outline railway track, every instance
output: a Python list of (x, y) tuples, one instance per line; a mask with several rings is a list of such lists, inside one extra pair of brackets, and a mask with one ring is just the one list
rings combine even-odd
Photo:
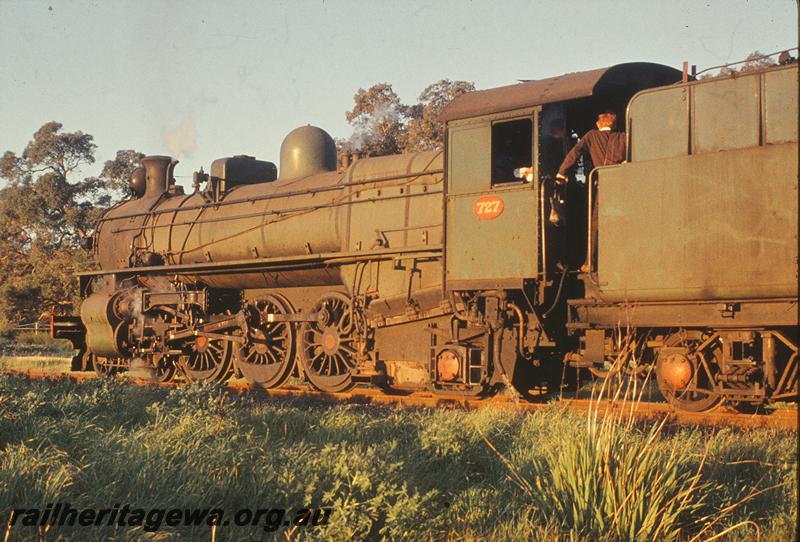
[[(396, 394), (387, 394), (375, 389), (356, 389), (342, 393), (320, 392), (304, 386), (286, 386), (276, 389), (265, 389), (250, 384), (243, 380), (228, 381), (224, 389), (237, 395), (252, 394), (257, 397), (306, 399), (316, 401), (338, 402), (382, 406), (397, 406), (411, 408), (456, 408), (470, 410), (488, 407), (508, 408), (520, 412), (533, 412), (550, 407), (554, 403), (521, 401), (504, 396), (481, 398), (434, 394), (427, 392), (416, 392), (404, 395)], [(590, 408), (596, 405), (600, 414), (625, 411), (630, 412), (639, 420), (659, 420), (666, 417), (668, 423), (683, 425), (712, 426), (728, 426), (744, 428), (767, 428), (781, 430), (798, 431), (800, 415), (797, 409), (791, 408), (770, 410), (764, 413), (745, 414), (723, 407), (711, 412), (699, 413), (679, 411), (667, 403), (592, 401), (585, 399), (563, 399), (557, 402), (568, 409), (579, 412), (588, 412)], [(66, 379), (77, 381), (89, 380), (99, 378), (93, 373), (83, 372), (17, 371), (6, 369), (3, 374), (19, 376), (33, 380)], [(132, 384), (138, 386), (172, 388), (183, 384), (177, 383), (157, 384), (129, 378)]]

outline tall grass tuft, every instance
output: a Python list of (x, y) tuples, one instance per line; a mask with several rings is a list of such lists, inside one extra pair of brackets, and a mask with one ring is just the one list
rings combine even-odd
[[(483, 438), (511, 472), (511, 477), (527, 498), (533, 515), (539, 523), (554, 522), (570, 540), (624, 541), (664, 541), (683, 540), (706, 533), (741, 503), (734, 503), (715, 516), (710, 497), (723, 486), (703, 479), (703, 470), (709, 451), (706, 445), (700, 460), (678, 439), (664, 438), (665, 420), (643, 425), (636, 422), (634, 412), (649, 378), (647, 374), (643, 385), (637, 379), (627, 380), (608, 377), (593, 396), (584, 430), (577, 431), (556, 445), (544, 448), (539, 456), (531, 459), (527, 476), (512, 462), (501, 454), (487, 438)], [(628, 356), (635, 356), (636, 345), (628, 345), (613, 365), (619, 369), (630, 362)], [(750, 520), (728, 527), (732, 530), (747, 525), (758, 526)], [(602, 413), (599, 398), (610, 397)], [(616, 380), (618, 385), (612, 390), (607, 388)]]
[(707, 507), (707, 496), (714, 488), (712, 484), (701, 479), (703, 461), (694, 472), (685, 467), (693, 461), (675, 440), (666, 447), (660, 441), (664, 422), (653, 425), (644, 432), (633, 431), (622, 422), (619, 415), (610, 413), (603, 417), (590, 416), (585, 430), (555, 446), (544, 449), (542, 455), (531, 461), (531, 475), (525, 476), (509, 461), (501, 456), (512, 474), (512, 478), (525, 494), (538, 523), (556, 522), (570, 539), (652, 541), (668, 541), (681, 539), (694, 529)]
[[(636, 426), (633, 413), (644, 388), (636, 378), (618, 384), (611, 400), (631, 403), (631, 409), (612, 410), (609, 405), (600, 417), (600, 404), (595, 402), (587, 417), (586, 431), (563, 443), (561, 447), (548, 449), (542, 459), (534, 462), (535, 475), (528, 489), (537, 509), (547, 517), (560, 517), (562, 525), (572, 533), (599, 539), (646, 541), (651, 540), (671, 541), (679, 539), (698, 522), (705, 507), (706, 496), (714, 487), (701, 479), (705, 454), (694, 472), (686, 467), (695, 462), (677, 439), (665, 446), (661, 441), (665, 419), (642, 429)], [(627, 345), (613, 365), (620, 368), (636, 358), (636, 344)], [(603, 381), (598, 396), (605, 397), (607, 384), (614, 381), (610, 378)]]
[(675, 442), (667, 452), (658, 446), (661, 425), (653, 425), (644, 435), (631, 435), (619, 422), (608, 416), (599, 421), (590, 421), (585, 432), (576, 439), (567, 441), (558, 449), (547, 449), (542, 460), (534, 462), (535, 475), (530, 483), (526, 482), (526, 492), (543, 518), (560, 518), (562, 526), (572, 533), (597, 539), (628, 540), (676, 540), (697, 521), (703, 509), (705, 496), (712, 486), (702, 481), (700, 469), (693, 473), (685, 470), (686, 458)]

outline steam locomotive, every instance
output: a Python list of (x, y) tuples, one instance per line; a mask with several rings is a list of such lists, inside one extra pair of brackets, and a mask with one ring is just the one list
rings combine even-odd
[[(702, 411), (725, 401), (743, 407), (798, 398), (798, 225), (797, 168), (798, 68), (796, 63), (707, 80), (687, 80), (680, 71), (653, 63), (632, 63), (459, 95), (439, 117), (446, 127), (445, 150), (382, 157), (338, 156), (331, 136), (315, 126), (294, 129), (281, 144), (280, 166), (248, 156), (224, 157), (195, 173), (190, 195), (173, 181), (174, 159), (149, 155), (130, 180), (131, 197), (104, 213), (87, 248), (94, 252), (96, 270), (78, 273), (82, 303), (79, 316), (53, 314), (52, 336), (69, 339), (78, 351), (72, 368), (107, 374), (124, 370), (154, 380), (221, 381), (235, 374), (267, 389), (283, 385), (292, 374), (320, 390), (336, 392), (367, 384), (393, 392), (421, 391), (479, 396), (512, 385), (526, 398), (559, 384), (565, 371), (638, 375), (653, 368), (664, 398), (681, 409)], [(628, 160), (620, 165), (582, 169), (561, 193), (553, 184), (554, 169), (573, 141), (558, 134), (581, 134), (592, 127), (597, 113), (611, 108), (625, 121)], [(552, 216), (564, 202), (559, 221)]]

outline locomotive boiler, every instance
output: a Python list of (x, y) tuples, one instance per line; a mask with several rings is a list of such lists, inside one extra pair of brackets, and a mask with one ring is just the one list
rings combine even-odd
[[(226, 157), (195, 173), (191, 194), (175, 184), (171, 157), (149, 156), (131, 178), (131, 197), (109, 210), (98, 223), (92, 243), (97, 269), (79, 274), (82, 303), (79, 316), (54, 316), (52, 332), (76, 345), (75, 368), (107, 374), (125, 369), (154, 380), (212, 381), (238, 374), (263, 387), (277, 387), (293, 375), (324, 391), (342, 391), (361, 384), (397, 391), (420, 390), (451, 394), (488, 394), (509, 385), (526, 397), (560, 384), (565, 369), (636, 376), (654, 368), (661, 393), (680, 409), (705, 410), (725, 400), (740, 406), (797, 398), (797, 63), (713, 80), (681, 81), (681, 72), (658, 64), (633, 63), (465, 94), (451, 102), (440, 117), (446, 128), (445, 150), (338, 162), (333, 139), (321, 129), (308, 125), (291, 132), (281, 145), (279, 166), (247, 156)], [(554, 191), (554, 169), (573, 141), (560, 135), (585, 133), (598, 111), (611, 108), (627, 121), (628, 159), (624, 164), (578, 171), (564, 194)], [(554, 196), (567, 202), (567, 219), (550, 220)]]

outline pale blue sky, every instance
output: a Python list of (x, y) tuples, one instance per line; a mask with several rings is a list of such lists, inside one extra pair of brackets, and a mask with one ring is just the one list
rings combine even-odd
[(702, 67), (740, 60), (755, 49), (765, 53), (798, 45), (797, 3), (793, 0), (621, 1), (443, 1), (369, 2), (361, 0), (232, 2), (148, 1), (0, 1), (0, 151), (21, 151), (36, 129), (50, 119), (63, 123), (66, 130), (81, 130), (96, 137), (98, 166), (83, 173), (92, 174), (120, 148), (133, 148), (149, 154), (163, 154), (176, 144), (183, 149), (176, 174), (185, 175), (219, 157), (245, 153), (277, 162), (281, 140), (294, 127), (308, 123), (323, 127), (334, 136), (350, 136), (343, 112), (350, 108), (355, 90), (380, 82), (390, 82), (403, 100), (412, 103), (427, 84), (442, 78), (469, 80), (484, 88), (632, 61), (652, 61), (680, 67), (683, 59)]

